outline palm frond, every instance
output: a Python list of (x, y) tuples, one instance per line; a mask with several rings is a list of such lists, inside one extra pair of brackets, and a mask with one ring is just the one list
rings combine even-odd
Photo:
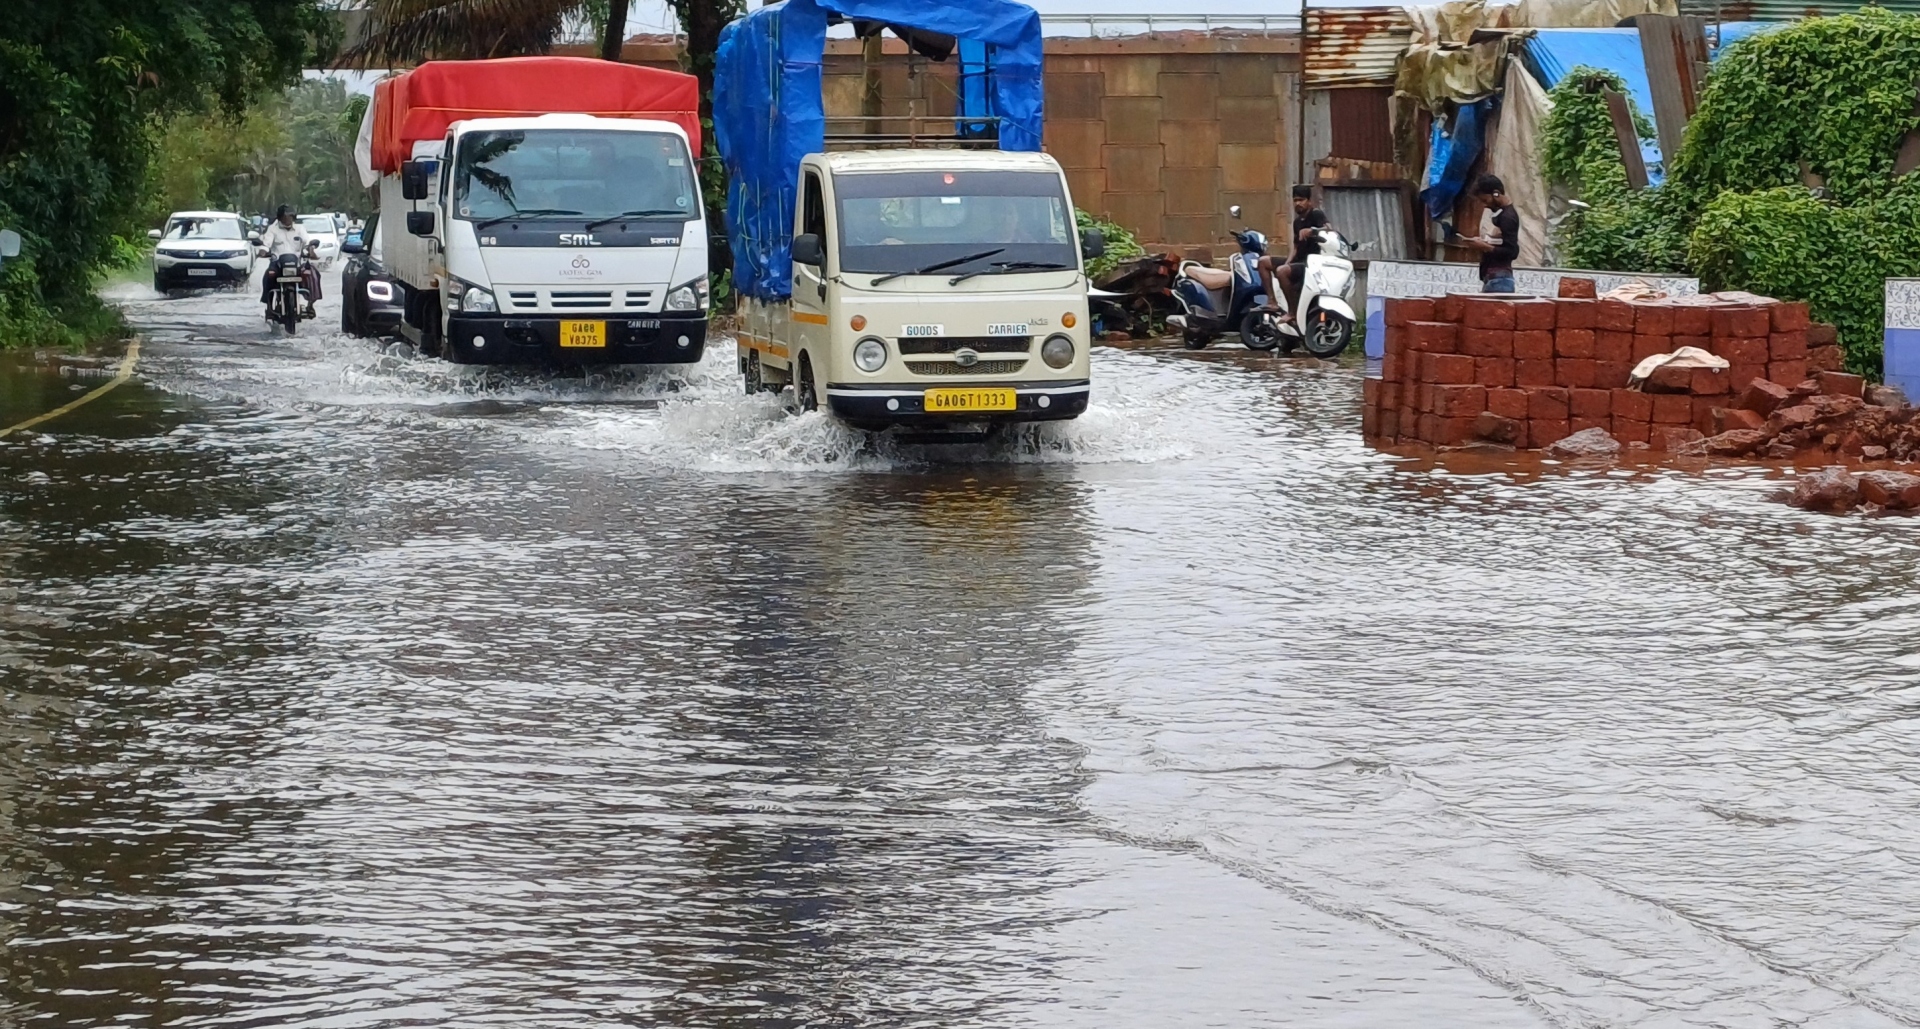
[(403, 67), (434, 59), (479, 59), (544, 53), (553, 46), (569, 17), (580, 13), (587, 0), (371, 0), (363, 38), (349, 42), (337, 59), (339, 68)]

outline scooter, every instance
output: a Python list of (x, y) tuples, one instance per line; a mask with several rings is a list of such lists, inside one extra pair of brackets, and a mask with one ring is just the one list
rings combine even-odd
[(1246, 314), (1240, 331), (1249, 349), (1265, 350), (1281, 347), (1288, 353), (1298, 344), (1314, 357), (1328, 359), (1338, 356), (1351, 342), (1356, 315), (1350, 303), (1355, 284), (1352, 249), (1342, 235), (1330, 228), (1317, 229), (1321, 252), (1309, 255), (1303, 269), (1297, 310), (1291, 310), (1283, 296), (1275, 299), (1277, 310), (1255, 309)]
[[(1181, 261), (1173, 282), (1173, 295), (1182, 310), (1168, 317), (1165, 324), (1180, 331), (1185, 345), (1191, 349), (1204, 349), (1225, 332), (1243, 325), (1250, 314), (1267, 303), (1257, 263), (1268, 250), (1267, 236), (1250, 227), (1244, 227), (1233, 235), (1241, 250), (1230, 257), (1228, 270), (1216, 269), (1192, 260)], [(1237, 221), (1241, 209), (1237, 204), (1228, 211)], [(1242, 331), (1243, 338), (1250, 347), (1256, 344)], [(1274, 344), (1256, 349), (1271, 349)]]

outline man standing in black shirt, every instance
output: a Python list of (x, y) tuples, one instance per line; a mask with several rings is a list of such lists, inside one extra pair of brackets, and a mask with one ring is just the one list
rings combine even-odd
[(1319, 230), (1329, 225), (1323, 211), (1313, 205), (1311, 185), (1299, 184), (1292, 188), (1293, 205), (1296, 215), (1293, 224), (1292, 254), (1287, 264), (1279, 267), (1272, 254), (1261, 257), (1257, 264), (1269, 299), (1268, 310), (1279, 310), (1271, 301), (1276, 297), (1275, 282), (1277, 275), (1290, 309), (1297, 303), (1300, 286), (1308, 255), (1320, 253)]
[(1493, 212), (1493, 234), (1489, 237), (1472, 237), (1464, 240), (1465, 245), (1482, 252), (1479, 265), (1483, 293), (1515, 293), (1513, 264), (1518, 255), (1520, 226), (1517, 211), (1498, 177), (1484, 174), (1477, 180), (1474, 191), (1476, 198)]

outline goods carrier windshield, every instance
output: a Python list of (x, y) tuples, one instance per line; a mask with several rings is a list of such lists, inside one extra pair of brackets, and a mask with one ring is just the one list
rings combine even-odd
[[(840, 264), (842, 272), (902, 274), (959, 261), (956, 270), (980, 268), (1014, 271), (1079, 268), (1074, 218), (1058, 175), (1044, 172), (978, 171), (915, 171), (845, 174), (835, 177), (840, 229)], [(960, 260), (980, 254), (974, 262)]]
[(677, 136), (656, 132), (547, 129), (474, 131), (461, 136), (455, 163), (453, 184), (454, 216), (479, 222), (510, 217), (543, 218), (571, 221), (628, 218), (685, 222), (699, 216), (699, 195), (685, 142)]

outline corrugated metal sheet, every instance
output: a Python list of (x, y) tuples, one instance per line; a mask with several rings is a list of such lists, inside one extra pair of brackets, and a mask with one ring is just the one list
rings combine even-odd
[(1390, 164), (1394, 159), (1390, 115), (1391, 87), (1346, 87), (1328, 90), (1331, 137), (1330, 156)]
[(1337, 8), (1307, 8), (1307, 35), (1302, 49), (1308, 88), (1342, 85), (1392, 85), (1398, 58), (1409, 44), (1413, 27), (1400, 7)]
[[(1862, 2), (1789, 0), (1681, 0), (1679, 5), (1681, 14), (1702, 16), (1709, 21), (1789, 21), (1812, 16), (1830, 16), (1857, 13)], [(1895, 13), (1920, 14), (1920, 0), (1879, 0), (1879, 5)]]
[(1404, 198), (1399, 188), (1363, 188), (1344, 187), (1322, 189), (1322, 206), (1330, 225), (1356, 247), (1371, 242), (1373, 247), (1355, 254), (1356, 258), (1367, 260), (1401, 260), (1411, 256)]

